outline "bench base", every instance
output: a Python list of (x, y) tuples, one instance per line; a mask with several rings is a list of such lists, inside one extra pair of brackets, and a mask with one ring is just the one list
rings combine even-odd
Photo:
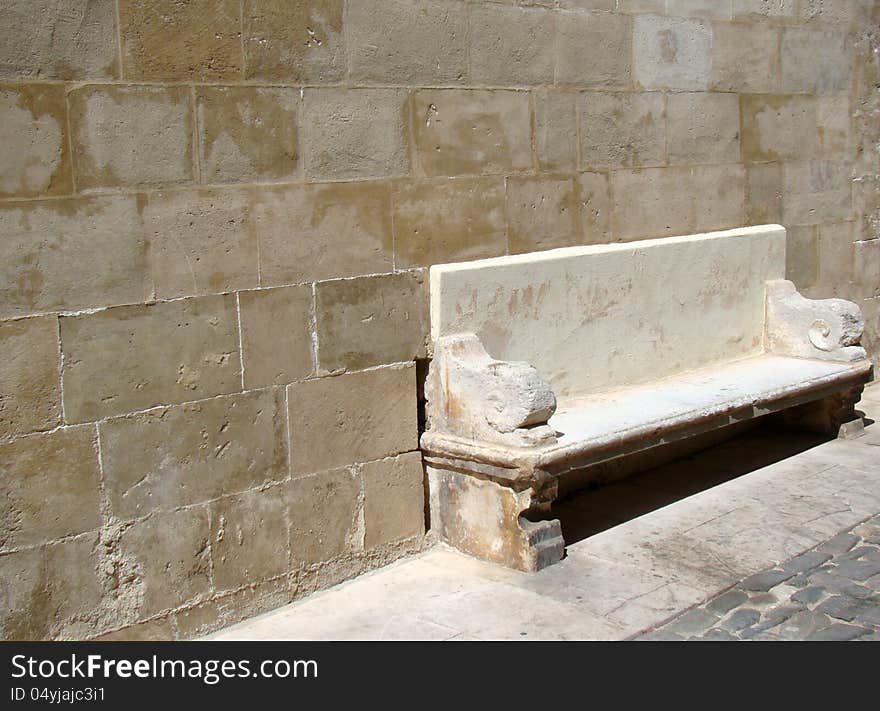
[(451, 469), (428, 465), (427, 469), (430, 497), (431, 527), (444, 542), (468, 554), (509, 567), (530, 572), (539, 570), (563, 559), (565, 545), (560, 523), (557, 519), (540, 520), (541, 516), (547, 515), (556, 496), (556, 480), (551, 480), (541, 489), (526, 488), (520, 491), (495, 482)]

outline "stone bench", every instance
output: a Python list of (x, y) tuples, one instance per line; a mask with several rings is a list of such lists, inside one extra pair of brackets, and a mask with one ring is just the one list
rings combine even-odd
[(857, 418), (854, 407), (873, 372), (864, 350), (857, 345), (864, 324), (857, 305), (841, 299), (810, 300), (801, 296), (785, 276), (785, 229), (772, 225), (698, 235), (565, 249), (430, 267), (433, 356), (426, 384), (428, 428), (420, 440), (428, 472), (431, 526), (443, 540), (467, 553), (523, 570), (536, 570), (559, 560), (565, 550), (559, 521), (547, 518), (563, 474), (775, 412), (789, 424), (832, 433)]

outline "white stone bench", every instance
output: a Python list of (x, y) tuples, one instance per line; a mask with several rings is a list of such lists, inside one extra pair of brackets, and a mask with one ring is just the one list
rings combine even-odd
[(564, 547), (559, 520), (546, 520), (560, 476), (575, 470), (782, 410), (789, 424), (835, 433), (842, 424), (857, 419), (854, 407), (873, 372), (864, 350), (857, 345), (864, 324), (857, 305), (841, 299), (809, 300), (799, 295), (791, 282), (785, 280), (785, 229), (772, 225), (690, 236), (565, 249), (430, 267), (433, 356), (426, 385), (428, 428), (421, 440), (429, 478), (431, 526), (443, 540), (468, 553), (520, 569), (537, 570), (562, 558)]

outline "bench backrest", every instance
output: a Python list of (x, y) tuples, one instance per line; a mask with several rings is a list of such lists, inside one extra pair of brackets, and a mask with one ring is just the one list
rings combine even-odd
[(559, 249), (528, 254), (432, 266), (430, 272), (432, 338), (461, 333), (476, 333), (491, 356), (504, 360), (524, 360), (535, 366), (561, 396), (650, 381), (687, 370), (762, 352), (766, 281), (785, 278), (785, 230), (779, 225), (769, 225), (689, 236)]

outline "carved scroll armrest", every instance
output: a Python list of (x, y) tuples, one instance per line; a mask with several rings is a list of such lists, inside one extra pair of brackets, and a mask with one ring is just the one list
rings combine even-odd
[(786, 279), (767, 282), (766, 298), (765, 339), (768, 351), (775, 354), (806, 358), (849, 362), (866, 358), (866, 351), (858, 345), (864, 328), (864, 321), (859, 307), (853, 302), (837, 298), (815, 300), (806, 298), (798, 293), (794, 284)]
[(533, 366), (527, 363), (495, 360), (488, 355), (479, 339), (474, 334), (461, 334), (442, 338), (436, 342), (426, 388), (430, 429), (476, 440), (522, 447), (537, 446), (555, 442), (554, 431), (546, 423), (556, 410), (556, 398), (550, 386)]

